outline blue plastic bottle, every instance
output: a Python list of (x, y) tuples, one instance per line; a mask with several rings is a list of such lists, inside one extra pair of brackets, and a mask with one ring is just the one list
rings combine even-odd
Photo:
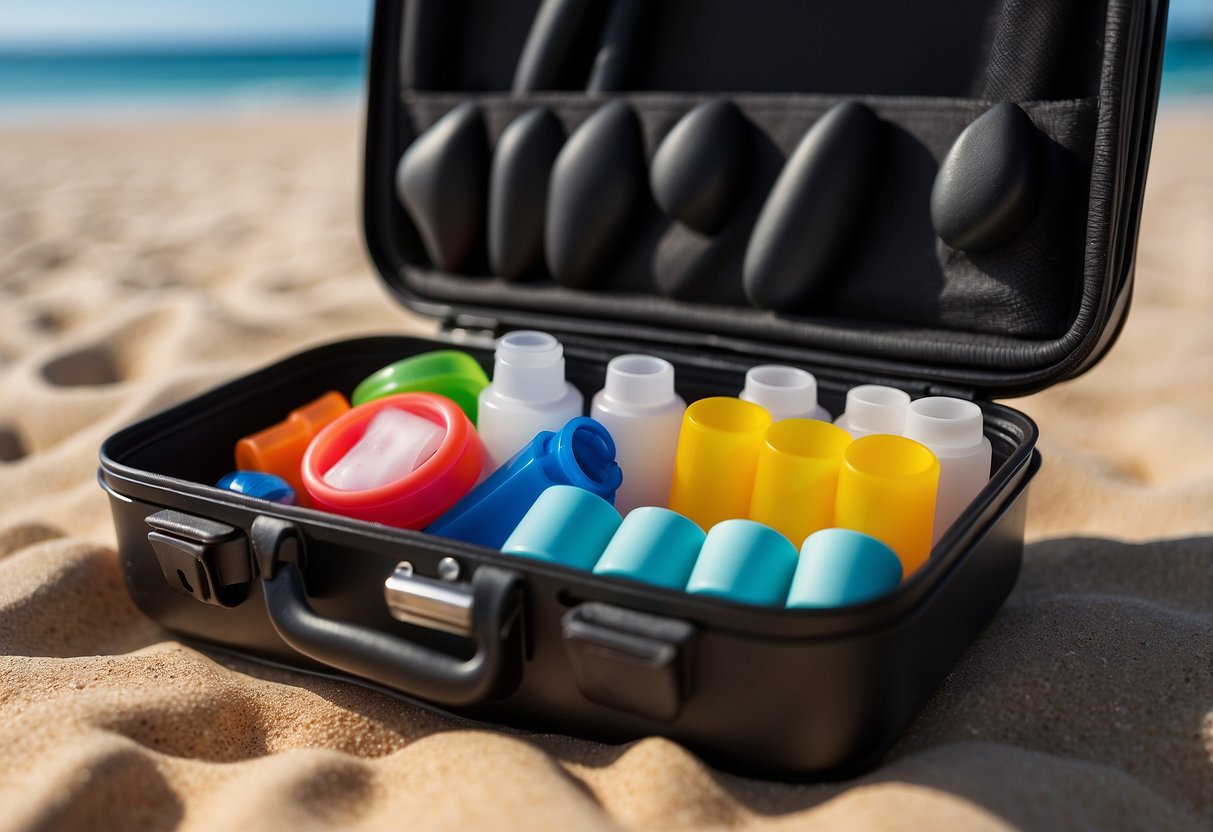
[(552, 485), (571, 485), (585, 489), (612, 503), (623, 476), (615, 460), (615, 445), (607, 429), (590, 417), (575, 417), (556, 433), (541, 431), (531, 442), (464, 497), (424, 531), (432, 534), (500, 549), (541, 493)]

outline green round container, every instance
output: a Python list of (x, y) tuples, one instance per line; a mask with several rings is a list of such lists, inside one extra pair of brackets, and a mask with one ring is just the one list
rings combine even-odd
[(357, 386), (351, 398), (352, 405), (357, 406), (382, 397), (407, 392), (431, 392), (445, 396), (455, 402), (475, 425), (477, 421), (479, 393), (488, 385), (489, 379), (478, 362), (465, 352), (454, 350), (441, 350), (426, 353), (396, 362), (381, 369), (365, 379)]

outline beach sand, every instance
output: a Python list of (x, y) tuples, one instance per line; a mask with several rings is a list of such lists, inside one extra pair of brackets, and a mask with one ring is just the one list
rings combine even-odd
[(107, 504), (95, 481), (96, 451), (104, 436), (139, 417), (304, 346), (356, 334), (430, 331), (391, 302), (362, 253), (358, 224), (359, 130), (349, 117), (301, 114), (257, 121), (179, 123), (120, 129), (86, 126), (0, 130), (0, 807), (0, 828), (242, 828), (811, 829), (1208, 828), (1213, 821), (1213, 171), (1213, 117), (1164, 118), (1158, 130), (1141, 238), (1133, 313), (1114, 352), (1086, 377), (1013, 403), (1039, 421), (1045, 466), (1032, 488), (1024, 569), (1015, 593), (885, 762), (858, 781), (820, 785), (772, 783), (719, 773), (662, 738), (609, 747), (567, 738), (476, 730), (363, 689), (208, 655), (178, 643), (132, 607), (119, 574)]

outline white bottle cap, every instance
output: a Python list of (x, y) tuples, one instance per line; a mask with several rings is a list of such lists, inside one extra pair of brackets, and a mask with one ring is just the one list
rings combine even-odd
[(497, 340), (492, 384), (498, 394), (522, 401), (533, 402), (546, 402), (561, 398), (566, 390), (564, 371), (563, 346), (554, 336), (544, 332), (521, 330), (506, 334)]
[(770, 364), (752, 367), (746, 374), (744, 388), (739, 398), (759, 405), (768, 411), (774, 421), (790, 418), (804, 418), (829, 420), (829, 414), (817, 405), (817, 381), (813, 374), (797, 367)]
[(933, 396), (915, 400), (910, 404), (905, 418), (904, 435), (932, 448), (945, 448), (966, 449), (981, 445), (983, 438), (983, 417), (980, 407), (973, 402), (951, 397)]
[(675, 370), (671, 363), (658, 357), (640, 354), (625, 354), (612, 359), (607, 366), (603, 395), (608, 401), (632, 407), (654, 407), (666, 404), (675, 399)]
[(907, 410), (910, 404), (910, 395), (904, 391), (889, 386), (869, 384), (853, 387), (847, 393), (845, 411), (837, 423), (849, 431), (856, 438), (871, 434), (903, 434)]

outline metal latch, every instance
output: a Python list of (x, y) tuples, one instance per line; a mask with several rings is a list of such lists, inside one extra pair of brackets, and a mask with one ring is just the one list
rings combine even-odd
[(445, 576), (441, 581), (416, 575), (412, 565), (407, 562), (400, 562), (385, 582), (384, 593), (389, 612), (396, 620), (461, 636), (471, 636), (473, 627), (473, 598), (469, 585), (455, 583), (459, 572), (457, 562), (446, 557), (440, 565), (440, 573)]
[(225, 607), (236, 606), (246, 598), (251, 575), (251, 562), (246, 537), (239, 529), (222, 523), (172, 510), (164, 510), (147, 517), (145, 521), (152, 529), (148, 537), (166, 581), (172, 588), (205, 603)]

